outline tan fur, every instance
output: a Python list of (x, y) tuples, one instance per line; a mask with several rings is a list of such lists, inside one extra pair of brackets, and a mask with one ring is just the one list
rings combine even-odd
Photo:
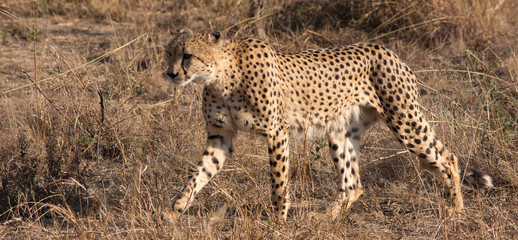
[(284, 53), (276, 51), (263, 41), (255, 39), (244, 39), (237, 41), (220, 39), (218, 34), (194, 34), (189, 31), (182, 31), (167, 47), (167, 58), (169, 65), (166, 75), (175, 83), (180, 85), (195, 81), (204, 85), (203, 103), (208, 135), (207, 146), (197, 171), (193, 173), (181, 194), (177, 196), (173, 207), (175, 212), (169, 216), (175, 218), (187, 208), (195, 195), (223, 166), (224, 161), (232, 155), (232, 139), (238, 130), (249, 131), (261, 134), (267, 138), (272, 180), (272, 200), (279, 219), (285, 219), (289, 208), (289, 195), (287, 188), (289, 181), (289, 135), (304, 135), (318, 138), (327, 135), (333, 160), (339, 174), (337, 198), (327, 212), (335, 217), (342, 208), (348, 208), (363, 193), (359, 171), (359, 139), (377, 119), (382, 119), (402, 144), (419, 157), (421, 165), (443, 180), (447, 195), (451, 196), (457, 211), (463, 207), (457, 158), (451, 154), (435, 136), (434, 132), (418, 109), (416, 79), (413, 73), (393, 52), (375, 44), (359, 44), (330, 49), (307, 50), (295, 53)]

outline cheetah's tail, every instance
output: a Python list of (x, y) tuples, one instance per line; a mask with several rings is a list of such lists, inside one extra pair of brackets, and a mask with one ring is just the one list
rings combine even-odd
[(463, 179), (463, 184), (471, 187), (478, 188), (489, 188), (494, 187), (492, 177), (478, 170), (469, 168), (460, 168), (459, 171), (460, 178)]

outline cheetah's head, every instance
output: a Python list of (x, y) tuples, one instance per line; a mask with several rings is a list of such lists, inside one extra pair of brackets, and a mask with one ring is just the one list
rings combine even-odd
[(167, 46), (165, 52), (168, 68), (164, 75), (177, 85), (184, 86), (194, 81), (204, 84), (210, 82), (214, 78), (216, 70), (216, 53), (221, 33), (217, 32), (210, 34), (196, 34), (188, 29), (183, 29), (178, 34)]

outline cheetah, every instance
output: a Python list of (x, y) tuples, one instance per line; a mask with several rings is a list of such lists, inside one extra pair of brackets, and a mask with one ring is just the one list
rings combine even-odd
[(304, 135), (309, 138), (320, 138), (327, 137), (333, 162), (339, 175), (337, 197), (327, 210), (335, 218), (343, 208), (347, 209), (362, 195), (363, 189), (360, 181), (359, 160), (360, 138), (379, 118), (387, 125), (401, 144), (418, 157), (420, 165), (442, 179), (446, 194), (457, 212), (464, 207), (461, 191), (461, 177), (471, 175), (482, 185), (490, 187), (493, 182), (489, 176), (479, 172), (460, 173), (457, 158), (445, 148), (419, 110), (416, 78), (412, 70), (391, 51), (380, 45), (363, 43), (334, 48), (307, 50), (294, 53), (277, 52), (263, 40), (248, 38), (236, 40), (222, 38), (220, 33), (204, 34), (183, 30), (167, 45), (165, 52), (168, 68), (164, 75), (176, 85), (184, 86), (194, 81), (203, 85), (203, 111), (206, 123), (207, 143), (199, 164), (183, 189), (175, 198), (172, 208), (162, 215), (166, 220), (175, 221), (188, 207), (197, 193), (222, 169), (224, 162), (232, 157), (233, 150), (232, 141), (238, 130), (252, 132), (267, 137), (272, 191), (271, 198), (277, 219), (286, 220), (290, 204), (288, 188), (289, 180), (289, 136)]

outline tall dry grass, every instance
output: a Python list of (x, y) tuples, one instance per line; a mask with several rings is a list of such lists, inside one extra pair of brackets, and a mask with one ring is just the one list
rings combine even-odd
[[(1, 2), (0, 91), (0, 237), (11, 239), (41, 238), (130, 239), (156, 238), (195, 239), (277, 239), (410, 238), (510, 239), (518, 237), (518, 157), (518, 96), (517, 19), (517, 2), (506, 0), (333, 1), (265, 0), (261, 9), (251, 16), (247, 0), (120, 1), (116, 0), (69, 1), (7, 1)], [(479, 168), (495, 177), (496, 188), (489, 190), (464, 189), (467, 211), (454, 217), (447, 217), (439, 207), (444, 204), (439, 184), (432, 176), (418, 168), (415, 157), (406, 153), (381, 123), (362, 139), (362, 180), (367, 188), (359, 202), (338, 221), (313, 222), (305, 217), (308, 212), (320, 210), (332, 201), (336, 191), (334, 170), (324, 141), (291, 143), (291, 190), (295, 206), (286, 224), (271, 221), (267, 156), (264, 139), (246, 133), (238, 135), (234, 157), (197, 198), (193, 206), (175, 227), (159, 220), (160, 212), (180, 189), (203, 151), (205, 132), (200, 107), (200, 85), (177, 89), (160, 77), (163, 69), (161, 50), (175, 32), (185, 27), (200, 31), (222, 30), (228, 38), (255, 35), (257, 26), (264, 28), (267, 40), (277, 49), (287, 51), (343, 45), (361, 41), (381, 42), (396, 52), (418, 73), (422, 108), (440, 136), (460, 159), (463, 166)]]

